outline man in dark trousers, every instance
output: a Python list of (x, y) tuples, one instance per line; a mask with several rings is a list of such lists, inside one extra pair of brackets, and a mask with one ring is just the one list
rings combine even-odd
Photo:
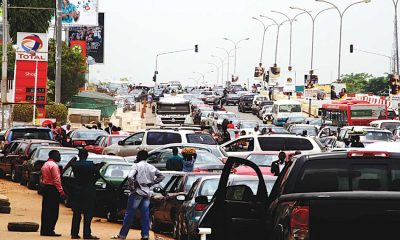
[(71, 191), (71, 199), (73, 214), (71, 230), (71, 239), (80, 239), (79, 232), (81, 217), (82, 213), (84, 215), (84, 219), (83, 238), (86, 239), (99, 239), (99, 238), (91, 234), (91, 222), (93, 217), (95, 204), (96, 192), (95, 184), (99, 177), (100, 177), (99, 172), (100, 168), (106, 164), (103, 162), (95, 165), (92, 161), (87, 161), (88, 154), (87, 150), (83, 149), (79, 149), (79, 162), (75, 157), (67, 164), (66, 169), (70, 164), (75, 177), (75, 183)]
[(49, 236), (58, 237), (62, 235), (55, 233), (55, 226), (57, 222), (59, 214), (59, 209), (60, 197), (64, 199), (65, 195), (61, 184), (60, 171), (59, 167), (57, 163), (60, 162), (61, 158), (60, 154), (57, 150), (53, 150), (49, 152), (49, 158), (46, 162), (41, 169), (41, 186), (43, 199), (42, 202), (41, 225), (40, 234), (42, 236)]
[(169, 171), (182, 171), (183, 167), (183, 159), (182, 157), (178, 155), (178, 148), (174, 147), (172, 150), (173, 154), (167, 161), (166, 165), (166, 169)]
[(271, 167), (271, 173), (275, 175), (273, 176), (279, 176), (281, 172), (284, 168), (286, 165), (286, 155), (285, 153), (281, 151), (278, 156), (278, 160), (272, 162)]

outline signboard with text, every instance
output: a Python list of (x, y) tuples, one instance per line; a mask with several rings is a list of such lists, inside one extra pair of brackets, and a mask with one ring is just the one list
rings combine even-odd
[[(62, 22), (63, 26), (98, 26), (98, 6), (99, 0), (70, 0), (68, 1), (62, 1), (62, 7), (61, 5), (62, 15)], [(54, 16), (51, 22), (54, 26), (55, 21)]]
[(31, 33), (17, 32), (17, 44), (16, 59), (17, 61), (21, 60), (26, 61), (48, 61), (48, 42), (46, 33)]

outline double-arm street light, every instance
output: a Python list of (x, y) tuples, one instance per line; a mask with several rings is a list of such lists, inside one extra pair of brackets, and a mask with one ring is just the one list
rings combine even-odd
[(213, 65), (216, 69), (217, 76), (216, 81), (217, 85), (219, 82), (219, 71), (220, 67), (218, 67), (218, 65), (214, 63), (208, 63), (209, 65)]
[(221, 63), (221, 70), (222, 72), (221, 74), (222, 84), (224, 80), (223, 75), (224, 77), (224, 59), (221, 57), (215, 55), (211, 55), (211, 57), (219, 59)]
[(286, 14), (282, 12), (273, 10), (271, 12), (279, 14), (285, 16), (290, 24), (290, 38), (289, 55), (289, 63), (288, 70), (291, 71), (292, 69), (292, 36), (293, 22), (296, 21), (296, 18), (305, 13), (300, 13), (296, 15), (292, 18), (291, 18)]
[(328, 10), (334, 9), (333, 7), (331, 8), (327, 8), (320, 11), (314, 16), (311, 13), (311, 11), (308, 11), (304, 9), (296, 7), (289, 7), (292, 9), (299, 10), (309, 15), (312, 21), (312, 35), (311, 40), (312, 38), (311, 49), (311, 59), (310, 74), (313, 74), (313, 66), (314, 52), (314, 48), (315, 30), (315, 23), (318, 16), (322, 13)]
[[(234, 63), (234, 74), (236, 78), (236, 71), (237, 55), (237, 49), (240, 42), (245, 41), (251, 39), (249, 38), (245, 38), (240, 40), (236, 42), (230, 39), (225, 37), (225, 38), (222, 39), (232, 42), (234, 45), (235, 52)], [(229, 56), (228, 57), (229, 59)]]
[(216, 48), (224, 51), (227, 55), (227, 81), (229, 81), (230, 71), (230, 62), (231, 52), (235, 50), (235, 49), (228, 50), (224, 48), (220, 47), (216, 47)]
[(342, 11), (334, 4), (328, 1), (324, 0), (314, 0), (318, 2), (323, 2), (329, 4), (335, 8), (338, 12), (340, 17), (340, 26), (339, 45), (339, 51), (338, 68), (338, 72), (337, 81), (340, 82), (341, 72), (341, 56), (342, 38), (343, 18), (343, 17), (345, 13), (346, 13), (349, 8), (357, 4), (365, 3), (369, 3), (372, 1), (370, 0), (365, 0), (353, 3), (348, 6)]
[(214, 72), (215, 71), (210, 71), (205, 73), (197, 72), (193, 72), (193, 74), (197, 74), (201, 75), (203, 82), (202, 80), (202, 84), (205, 84), (205, 78), (206, 74)]
[(267, 26), (266, 25), (263, 21), (255, 17), (253, 17), (251, 18), (259, 22), (263, 25), (263, 34), (261, 50), (261, 54), (260, 59), (259, 66), (262, 67), (263, 57), (265, 38), (266, 32), (270, 27), (275, 25), (276, 24), (271, 24)]

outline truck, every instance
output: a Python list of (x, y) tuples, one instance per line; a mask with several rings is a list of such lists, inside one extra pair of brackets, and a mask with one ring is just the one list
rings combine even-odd
[[(209, 208), (205, 211), (200, 220), (200, 229), (206, 228), (211, 229), (211, 235), (208, 239), (251, 239), (258, 235), (258, 239), (287, 240), (302, 239), (306, 240), (327, 239), (394, 239), (398, 234), (397, 227), (400, 223), (400, 154), (383, 151), (374, 151), (359, 150), (346, 152), (337, 152), (309, 155), (301, 155), (286, 164), (270, 193), (264, 192), (264, 183), (262, 173), (255, 164), (240, 158), (228, 158), (216, 192)], [(232, 168), (236, 165), (244, 165), (253, 168), (259, 179), (258, 191), (254, 192), (245, 186), (241, 185), (226, 187)]]
[(77, 129), (82, 127), (83, 125), (88, 124), (100, 122), (101, 118), (101, 110), (95, 109), (87, 109), (73, 108), (69, 108), (68, 111), (68, 121), (71, 126), (71, 129)]
[(167, 126), (182, 125), (186, 125), (193, 124), (193, 120), (191, 116), (191, 111), (190, 101), (178, 95), (173, 95), (161, 98), (157, 103), (156, 108), (156, 117), (155, 126)]

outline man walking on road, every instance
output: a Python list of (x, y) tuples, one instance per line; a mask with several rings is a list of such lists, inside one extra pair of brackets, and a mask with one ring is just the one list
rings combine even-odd
[(162, 181), (165, 177), (161, 172), (152, 165), (149, 164), (145, 161), (148, 157), (148, 152), (143, 150), (138, 152), (136, 164), (134, 164), (128, 176), (128, 185), (130, 190), (130, 194), (128, 199), (127, 208), (123, 222), (123, 225), (118, 235), (112, 237), (111, 239), (126, 239), (126, 238), (131, 227), (135, 216), (136, 209), (140, 207), (141, 213), (141, 232), (142, 240), (148, 240), (149, 238), (150, 212), (149, 214), (150, 196), (150, 187)]
[(286, 156), (285, 152), (280, 152), (278, 156), (279, 159), (275, 161), (272, 162), (271, 167), (271, 173), (275, 175), (273, 176), (279, 176), (282, 171), (286, 165)]
[(40, 233), (41, 236), (49, 236), (58, 237), (62, 235), (55, 233), (55, 226), (57, 222), (59, 214), (59, 209), (60, 197), (62, 198), (66, 197), (61, 184), (60, 171), (59, 167), (57, 164), (61, 159), (60, 153), (56, 150), (49, 151), (49, 158), (46, 162), (41, 169), (41, 184), (43, 200), (42, 201), (41, 226)]
[(70, 163), (76, 180), (76, 184), (73, 186), (71, 194), (71, 199), (73, 214), (71, 230), (71, 239), (80, 239), (79, 232), (81, 217), (82, 213), (84, 215), (84, 219), (83, 238), (86, 239), (99, 239), (99, 238), (91, 234), (91, 222), (93, 218), (96, 194), (95, 184), (99, 177), (99, 170), (105, 163), (94, 164), (92, 161), (86, 161), (88, 156), (88, 152), (84, 149), (80, 149), (78, 154), (79, 158), (78, 162), (75, 157)]
[(178, 155), (178, 148), (174, 147), (172, 150), (173, 154), (167, 161), (166, 165), (166, 169), (169, 171), (182, 171), (183, 167), (183, 159), (182, 157)]

